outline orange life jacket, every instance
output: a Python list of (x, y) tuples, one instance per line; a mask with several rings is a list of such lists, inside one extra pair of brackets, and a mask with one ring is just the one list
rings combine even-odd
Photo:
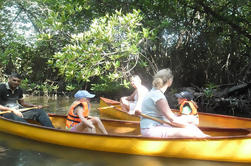
[(193, 101), (189, 101), (185, 100), (181, 103), (180, 108), (180, 114), (183, 114), (183, 107), (185, 104), (189, 104), (189, 105), (192, 110), (190, 114), (188, 115), (197, 115), (198, 113), (197, 109), (198, 109), (197, 103), (196, 105)]
[(78, 115), (74, 113), (74, 109), (79, 105), (81, 104), (83, 108), (84, 112), (83, 110), (83, 116), (86, 117), (87, 117), (89, 113), (88, 104), (86, 101), (80, 102), (82, 101), (74, 101), (69, 110), (67, 117), (66, 124), (66, 128), (69, 129), (76, 125), (77, 124), (81, 122), (81, 120)]

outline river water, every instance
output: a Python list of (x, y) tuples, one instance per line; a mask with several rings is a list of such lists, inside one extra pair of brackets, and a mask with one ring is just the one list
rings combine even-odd
[[(0, 166), (250, 166), (251, 164), (233, 163), (223, 162), (205, 161), (195, 160), (181, 159), (169, 158), (155, 157), (121, 154), (102, 152), (93, 151), (70, 148), (61, 146), (38, 142), (21, 138), (16, 136), (0, 133)], [(24, 99), (29, 103), (46, 105), (50, 106), (45, 111), (61, 114), (66, 114), (70, 104), (72, 103), (73, 99), (71, 98), (60, 97), (56, 98), (38, 97), (28, 97)], [(92, 108), (91, 115), (99, 116), (98, 112), (96, 108), (98, 107), (98, 102), (92, 102)]]

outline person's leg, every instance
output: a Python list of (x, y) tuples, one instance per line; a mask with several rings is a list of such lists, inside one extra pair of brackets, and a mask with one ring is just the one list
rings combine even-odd
[(209, 137), (209, 136), (203, 133), (200, 129), (195, 126), (194, 127), (182, 128), (178, 128), (166, 126), (158, 126), (154, 127), (151, 127), (153, 128), (141, 130), (141, 134), (144, 136), (150, 137), (167, 138), (177, 137), (182, 138), (187, 137), (198, 138), (202, 138)]
[(95, 133), (96, 133), (96, 129), (94, 128), (92, 129), (88, 127), (82, 122), (80, 122), (80, 123), (71, 128), (70, 131), (82, 132)]
[(28, 122), (24, 119), (18, 116), (13, 113), (8, 113), (1, 115), (5, 118), (10, 119), (17, 121), (23, 122), (27, 123)]
[(97, 117), (91, 117), (91, 119), (90, 119), (94, 125), (97, 125), (98, 129), (104, 134), (108, 134), (103, 124), (99, 118)]
[(191, 115), (181, 115), (180, 117), (179, 115), (179, 119), (183, 120), (181, 121), (186, 121), (187, 123), (192, 124), (198, 126), (199, 124), (199, 118), (197, 116)]
[(142, 136), (149, 137), (163, 138), (167, 138), (170, 136), (166, 136), (168, 135), (163, 136), (163, 132), (160, 128), (156, 127), (150, 127), (152, 128), (145, 129), (141, 129), (141, 132)]
[(54, 128), (54, 125), (53, 127), (52, 123), (47, 114), (44, 110), (40, 109), (34, 109), (27, 111), (23, 113), (24, 119), (30, 119), (38, 121), (41, 125), (48, 127), (50, 127)]
[(130, 109), (129, 104), (130, 104), (128, 100), (126, 100), (127, 96), (125, 97), (121, 97), (120, 101), (121, 109), (124, 111), (128, 112)]
[(195, 125), (190, 125), (189, 127), (183, 128), (182, 129), (186, 131), (184, 133), (187, 135), (191, 134), (190, 135), (191, 137), (202, 138), (209, 137), (211, 136), (206, 134)]
[(194, 126), (192, 128), (192, 124), (191, 127), (181, 128), (175, 128), (175, 127), (167, 129), (161, 129), (161, 127), (158, 129), (161, 130), (162, 135), (161, 136), (162, 138), (173, 137), (178, 137), (182, 138), (185, 137), (198, 138), (202, 138), (209, 137), (209, 136), (203, 133), (198, 127)]

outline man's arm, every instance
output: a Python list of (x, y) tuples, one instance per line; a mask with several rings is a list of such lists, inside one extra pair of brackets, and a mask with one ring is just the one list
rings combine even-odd
[(11, 111), (12, 113), (13, 109), (11, 108), (0, 105), (0, 110), (3, 111)]
[(19, 110), (7, 107), (0, 105), (0, 110), (3, 111), (8, 111), (12, 112), (16, 115), (20, 117), (23, 117), (23, 115)]
[(36, 105), (28, 103), (25, 102), (24, 99), (19, 99), (18, 101), (20, 105), (22, 105), (24, 107), (35, 107), (42, 108), (42, 105)]

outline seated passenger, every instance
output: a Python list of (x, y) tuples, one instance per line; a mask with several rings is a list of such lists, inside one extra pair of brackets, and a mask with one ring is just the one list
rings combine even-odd
[(178, 103), (180, 106), (179, 111), (180, 109), (180, 116), (184, 118), (190, 123), (195, 125), (199, 125), (199, 121), (197, 109), (198, 109), (198, 107), (197, 105), (193, 100), (194, 97), (193, 94), (187, 91), (184, 91), (176, 94), (174, 95), (178, 98)]
[(76, 100), (74, 101), (70, 107), (67, 118), (66, 125), (66, 129), (68, 129), (72, 131), (96, 133), (96, 130), (95, 125), (97, 126), (100, 131), (104, 134), (107, 134), (107, 132), (104, 126), (101, 121), (98, 117), (95, 117), (89, 116), (89, 112), (91, 109), (90, 99), (96, 96), (94, 94), (90, 94), (88, 91), (84, 90), (79, 90), (74, 96)]
[(130, 78), (131, 85), (135, 88), (135, 89), (133, 93), (129, 96), (121, 97), (120, 102), (122, 110), (123, 110), (129, 113), (130, 114), (135, 114), (135, 111), (137, 111), (141, 112), (141, 107), (142, 101), (144, 97), (148, 91), (148, 89), (144, 86), (141, 84), (141, 80), (139, 76), (137, 75), (135, 75)]
[[(54, 127), (46, 112), (42, 109), (42, 105), (36, 105), (29, 103), (25, 102), (23, 96), (23, 89), (20, 87), (22, 78), (20, 74), (15, 73), (11, 73), (13, 74), (9, 75), (8, 82), (0, 84), (0, 111), (3, 111), (2, 112), (1, 116), (5, 118), (26, 123), (27, 123), (27, 120), (33, 120), (38, 122), (43, 126), (50, 127), (54, 128)], [(20, 112), (20, 108), (24, 108), (26, 107), (33, 107), (35, 108), (24, 112)]]
[[(208, 137), (208, 135), (204, 134), (198, 127), (189, 123), (181, 117), (177, 116), (172, 112), (170, 108), (167, 100), (164, 94), (168, 87), (172, 86), (173, 79), (173, 75), (171, 69), (163, 69), (154, 74), (154, 78), (152, 83), (153, 87), (149, 93), (144, 97), (142, 104), (142, 114), (141, 118), (140, 123), (141, 132), (142, 136), (151, 137), (167, 138), (174, 137), (188, 137), (201, 138)], [(160, 123), (160, 120), (163, 121), (166, 119), (169, 121), (168, 124), (164, 123)], [(143, 114), (146, 115), (147, 116), (143, 116)], [(153, 120), (155, 119), (160, 119), (158, 120)]]

